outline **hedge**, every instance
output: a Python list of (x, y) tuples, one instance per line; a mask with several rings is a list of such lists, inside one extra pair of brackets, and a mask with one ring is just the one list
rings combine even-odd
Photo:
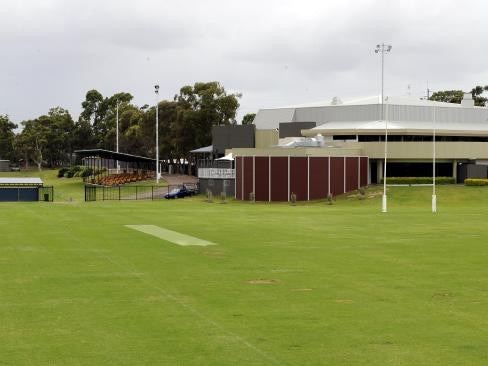
[(70, 169), (66, 167), (62, 167), (64, 168), (60, 168), (57, 175), (58, 178), (64, 177), (65, 173)]
[(58, 177), (72, 178), (73, 177), (80, 177), (85, 178), (92, 175), (98, 175), (104, 172), (106, 172), (107, 168), (96, 169), (94, 172), (93, 168), (85, 166), (73, 166), (69, 168), (64, 167), (60, 169), (58, 173)]
[(468, 178), (464, 180), (464, 184), (467, 186), (484, 186), (488, 185), (488, 179), (480, 179)]
[[(432, 184), (432, 177), (387, 177), (387, 184), (406, 184), (410, 185), (419, 184)], [(436, 177), (435, 182), (440, 185), (445, 184), (455, 184), (456, 182), (454, 177)], [(381, 185), (383, 182), (383, 177), (380, 181)]]

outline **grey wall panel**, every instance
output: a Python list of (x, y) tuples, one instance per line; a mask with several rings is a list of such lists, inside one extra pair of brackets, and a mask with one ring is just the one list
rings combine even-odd
[(221, 154), (225, 154), (225, 149), (234, 148), (251, 148), (255, 147), (255, 125), (229, 125), (227, 126), (214, 126), (212, 129), (212, 141), (214, 153)]
[(300, 137), (302, 136), (301, 131), (303, 129), (310, 129), (316, 127), (316, 122), (290, 122), (288, 123), (279, 123), (279, 138), (294, 137)]

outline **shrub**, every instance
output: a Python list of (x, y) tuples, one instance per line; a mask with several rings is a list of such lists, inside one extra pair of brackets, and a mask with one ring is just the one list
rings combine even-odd
[(464, 180), (464, 184), (467, 186), (487, 186), (488, 184), (488, 179), (482, 179), (468, 178)]
[(66, 172), (70, 169), (66, 167), (63, 167), (59, 169), (57, 176), (59, 178), (64, 177)]
[(297, 200), (297, 197), (295, 193), (293, 191), (290, 196), (290, 200), (292, 205), (295, 205)]
[(330, 193), (329, 193), (326, 198), (327, 199), (327, 203), (328, 205), (332, 205), (333, 203), (333, 195)]
[[(406, 184), (410, 185), (419, 184), (432, 184), (432, 177), (387, 177), (386, 181), (388, 185), (389, 184)], [(455, 177), (436, 177), (435, 181), (437, 185), (448, 184), (455, 184)], [(381, 178), (380, 183), (383, 184), (383, 178)]]
[(85, 178), (91, 176), (93, 173), (93, 169), (89, 167), (83, 167), (81, 171), (80, 169), (79, 175), (80, 177)]
[(81, 170), (81, 167), (76, 165), (77, 166), (73, 166), (69, 168), (69, 172), (72, 173), (72, 176), (77, 172)]

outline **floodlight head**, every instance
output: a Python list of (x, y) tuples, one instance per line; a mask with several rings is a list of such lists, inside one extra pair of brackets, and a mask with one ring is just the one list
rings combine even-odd
[(379, 49), (375, 49), (375, 53), (378, 53), (379, 51)]
[(390, 45), (387, 46), (387, 51), (390, 52), (392, 48), (392, 46)]
[(159, 89), (159, 85), (155, 85), (154, 87), (155, 89), (155, 93), (158, 94)]

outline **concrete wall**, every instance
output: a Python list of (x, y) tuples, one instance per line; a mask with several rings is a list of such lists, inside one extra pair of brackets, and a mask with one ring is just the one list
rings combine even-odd
[(248, 200), (251, 192), (254, 192), (256, 201), (289, 201), (291, 193), (295, 193), (299, 201), (318, 199), (323, 199), (330, 193), (335, 196), (357, 189), (368, 184), (368, 169), (369, 161), (367, 157), (349, 156), (333, 156), (321, 157), (299, 156), (236, 156), (236, 187), (235, 198), (241, 200)]
[(267, 148), (271, 146), (275, 146), (278, 145), (279, 141), (279, 133), (277, 129), (273, 129), (259, 130), (256, 129), (255, 134), (255, 147), (258, 148)]
[[(436, 157), (439, 159), (488, 159), (488, 142), (436, 142)], [(433, 142), (388, 142), (388, 157), (392, 159), (406, 159), (410, 160), (425, 159), (431, 159), (433, 154)], [(339, 147), (352, 148), (356, 148), (360, 150), (362, 155), (366, 155), (373, 159), (378, 159), (384, 157), (384, 142), (347, 142), (343, 143), (333, 143)]]

